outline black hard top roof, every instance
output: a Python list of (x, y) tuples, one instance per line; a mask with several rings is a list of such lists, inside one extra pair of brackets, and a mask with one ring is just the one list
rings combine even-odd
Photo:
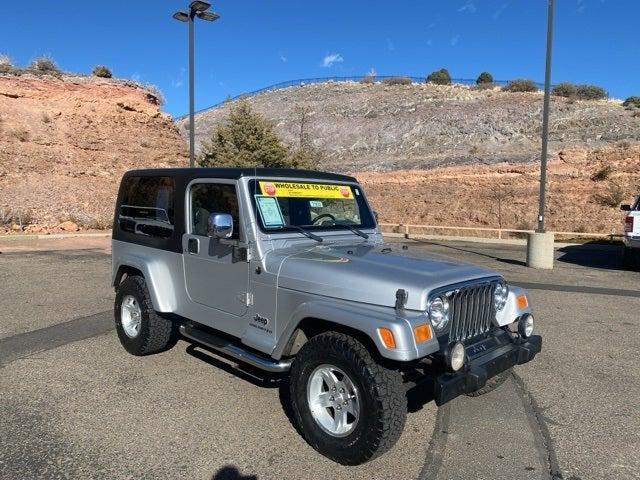
[(236, 179), (243, 177), (250, 177), (299, 178), (313, 180), (324, 180), (348, 182), (358, 182), (355, 178), (350, 176), (332, 173), (307, 170), (276, 168), (206, 168), (198, 167), (196, 168), (165, 168), (149, 169), (131, 170), (125, 173), (125, 176), (159, 176), (182, 177), (190, 179), (199, 178), (213, 178)]

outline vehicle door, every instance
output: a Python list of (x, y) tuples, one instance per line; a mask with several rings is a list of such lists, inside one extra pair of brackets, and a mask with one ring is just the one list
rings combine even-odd
[[(244, 240), (244, 234), (241, 230), (239, 197), (236, 182), (231, 180), (200, 179), (192, 182), (187, 189), (186, 208), (187, 227), (183, 239), (183, 254), (186, 290), (189, 297), (193, 302), (236, 316), (241, 316), (246, 313), (248, 301), (248, 262), (234, 255), (234, 246), (230, 244), (234, 240)], [(207, 236), (207, 224), (209, 216), (214, 213), (230, 214), (233, 219), (233, 233), (230, 240), (225, 240)]]

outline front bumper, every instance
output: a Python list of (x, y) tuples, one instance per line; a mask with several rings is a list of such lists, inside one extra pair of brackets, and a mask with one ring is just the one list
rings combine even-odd
[(488, 380), (516, 365), (527, 363), (531, 360), (541, 351), (542, 341), (541, 336), (535, 335), (525, 339), (514, 339), (504, 331), (501, 335), (490, 338), (466, 347), (469, 362), (464, 370), (456, 373), (445, 373), (435, 378), (434, 398), (437, 405), (441, 405), (463, 394), (470, 393), (482, 388)]

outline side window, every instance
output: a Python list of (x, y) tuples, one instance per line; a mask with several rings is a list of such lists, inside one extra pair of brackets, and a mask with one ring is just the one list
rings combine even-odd
[(124, 231), (145, 236), (161, 238), (168, 238), (173, 234), (174, 226), (174, 211), (175, 183), (172, 177), (130, 177), (126, 180), (122, 202), (120, 206), (118, 219), (120, 228)]
[(237, 195), (235, 186), (228, 184), (202, 183), (193, 185), (191, 189), (191, 233), (195, 235), (207, 236), (207, 226), (208, 218), (211, 213), (221, 213), (230, 214), (233, 219), (233, 239), (239, 239), (239, 208)]

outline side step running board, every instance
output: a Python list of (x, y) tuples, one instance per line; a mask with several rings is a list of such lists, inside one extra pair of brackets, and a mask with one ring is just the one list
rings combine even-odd
[(238, 361), (252, 366), (268, 372), (277, 373), (283, 373), (289, 371), (293, 360), (277, 360), (254, 353), (230, 341), (200, 329), (187, 325), (181, 325), (179, 329), (181, 335), (187, 338), (226, 355)]

